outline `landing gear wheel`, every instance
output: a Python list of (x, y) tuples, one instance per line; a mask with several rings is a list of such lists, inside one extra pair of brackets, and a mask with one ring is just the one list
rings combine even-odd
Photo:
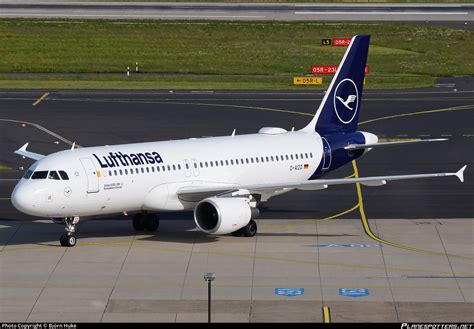
[(62, 247), (66, 246), (66, 244), (67, 234), (65, 234), (60, 237), (60, 242), (61, 246), (64, 246)]
[(153, 232), (157, 230), (159, 226), (159, 220), (157, 215), (153, 214), (149, 214), (145, 216), (145, 223), (144, 227), (145, 231)]
[(60, 242), (61, 246), (66, 247), (74, 247), (76, 244), (77, 240), (75, 236), (74, 235), (75, 231), (75, 227), (79, 222), (79, 217), (67, 217), (62, 219), (65, 225), (65, 229), (67, 233), (62, 235), (60, 238)]
[(77, 240), (75, 236), (71, 234), (65, 234), (61, 236), (60, 239), (61, 246), (70, 247), (74, 247), (76, 244)]
[(135, 214), (133, 218), (133, 228), (137, 231), (143, 231), (145, 227), (145, 217), (143, 213), (137, 213), (139, 214)]
[(256, 235), (257, 231), (257, 226), (256, 222), (252, 219), (246, 226), (241, 229), (244, 236), (247, 237), (252, 237)]
[(242, 235), (242, 229), (239, 229), (239, 230), (232, 232), (231, 235), (237, 237), (241, 237)]

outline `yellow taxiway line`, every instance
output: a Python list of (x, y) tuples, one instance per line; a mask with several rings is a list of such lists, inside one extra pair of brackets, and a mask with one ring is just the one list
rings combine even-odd
[(47, 92), (45, 93), (31, 105), (36, 106), (50, 94)]

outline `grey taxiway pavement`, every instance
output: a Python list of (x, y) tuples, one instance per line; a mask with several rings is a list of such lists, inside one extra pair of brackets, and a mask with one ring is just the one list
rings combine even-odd
[[(322, 307), (330, 307), (332, 321), (472, 322), (474, 301), (473, 204), (474, 177), (472, 173), (474, 137), (472, 125), (474, 114), (472, 79), (462, 80), (441, 82), (437, 88), (393, 91), (365, 91), (361, 108), (360, 129), (370, 131), (387, 140), (445, 137), (450, 141), (431, 145), (411, 145), (371, 151), (356, 162), (360, 176), (425, 172), (454, 171), (467, 164), (464, 185), (454, 178), (394, 183), (379, 187), (337, 187), (322, 191), (292, 192), (272, 199), (258, 221), (259, 233), (253, 238), (207, 236), (196, 230), (190, 214), (163, 214), (159, 231), (153, 234), (136, 234), (125, 216), (113, 215), (101, 220), (86, 221), (78, 227), (78, 245), (73, 248), (60, 248), (58, 240), (64, 228), (46, 219), (37, 220), (19, 213), (10, 204), (9, 196), (16, 181), (31, 162), (11, 153), (27, 141), (32, 151), (45, 154), (68, 148), (72, 142), (87, 146), (232, 134), (234, 127), (239, 134), (256, 132), (262, 125), (298, 129), (310, 120), (323, 95), (321, 91), (302, 90), (298, 91), (60, 91), (48, 90), (26, 91), (0, 90), (0, 164), (12, 170), (0, 170), (0, 321), (67, 321), (170, 322), (207, 321), (207, 286), (202, 277), (204, 272), (216, 272), (217, 278), (213, 285), (213, 321), (236, 322), (323, 322)], [(350, 164), (334, 173), (332, 177), (350, 176), (354, 169)]]
[(101, 2), (21, 1), (2, 1), (0, 3), (0, 17), (61, 18), (119, 19), (192, 19), (237, 20), (268, 20), (291, 21), (430, 21), (471, 22), (474, 17), (474, 5), (470, 4), (318, 4), (298, 3), (294, 4), (282, 3), (152, 3), (143, 2), (137, 3), (111, 2), (107, 3)]

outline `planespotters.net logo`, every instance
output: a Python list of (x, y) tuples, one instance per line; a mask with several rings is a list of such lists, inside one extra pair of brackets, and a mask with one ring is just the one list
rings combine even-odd
[(347, 78), (340, 81), (336, 87), (334, 94), (334, 109), (336, 114), (338, 118), (342, 123), (347, 124), (351, 122), (355, 117), (358, 110), (359, 99), (359, 95), (357, 87), (353, 80)]
[(401, 328), (402, 329), (474, 329), (474, 325), (472, 324), (442, 324), (438, 323), (434, 324), (414, 324), (402, 323)]

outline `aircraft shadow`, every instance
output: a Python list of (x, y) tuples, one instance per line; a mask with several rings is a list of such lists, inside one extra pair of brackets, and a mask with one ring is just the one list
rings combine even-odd
[[(81, 239), (121, 238), (126, 238), (130, 239), (134, 236), (137, 241), (151, 241), (175, 243), (201, 244), (215, 242), (221, 240), (222, 236), (207, 235), (196, 228), (194, 221), (188, 220), (161, 220), (159, 231), (148, 233), (136, 232), (133, 230), (131, 220), (127, 219), (116, 220), (113, 222), (110, 220), (89, 220), (81, 221), (81, 222), (76, 228), (76, 235), (80, 244)], [(64, 232), (64, 226), (52, 223), (46, 220), (15, 220), (4, 218), (0, 218), (0, 245), (18, 246), (19, 245), (38, 245), (56, 247), (60, 247), (59, 242), (59, 238)], [(353, 236), (346, 234), (313, 234), (289, 232), (260, 232), (257, 236), (320, 237), (332, 237)], [(244, 237), (230, 237), (237, 239), (248, 239)], [(104, 241), (105, 242), (114, 242), (114, 240)]]

